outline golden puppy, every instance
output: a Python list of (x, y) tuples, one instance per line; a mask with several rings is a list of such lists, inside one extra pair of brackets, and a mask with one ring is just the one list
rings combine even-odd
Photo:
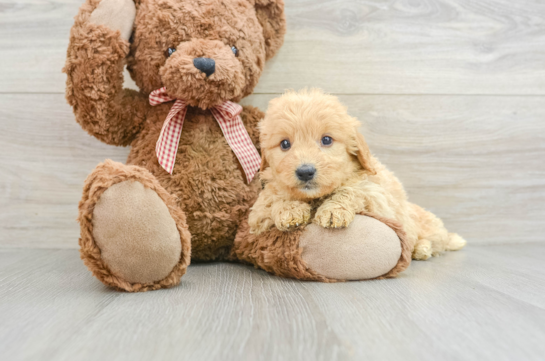
[(413, 248), (413, 259), (426, 259), (445, 250), (458, 250), (467, 243), (457, 234), (448, 232), (439, 218), (407, 200), (407, 196), (400, 182), (387, 168), (371, 155), (363, 137), (358, 131), (359, 122), (348, 115), (345, 107), (333, 96), (325, 94), (319, 90), (304, 90), (299, 92), (289, 92), (271, 101), (264, 120), (260, 124), (260, 136), (262, 155), (261, 178), (265, 185), (249, 216), (249, 224), (252, 233), (259, 234), (274, 226), (285, 231), (304, 225), (311, 221), (324, 227), (347, 227), (358, 212), (367, 211), (387, 218), (394, 219), (401, 223)]

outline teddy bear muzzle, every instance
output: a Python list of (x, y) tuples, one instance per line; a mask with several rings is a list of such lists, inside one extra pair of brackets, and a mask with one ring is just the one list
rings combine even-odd
[(184, 100), (191, 106), (196, 106), (205, 109), (218, 105), (227, 100), (236, 101), (241, 99), (246, 82), (243, 67), (239, 57), (235, 55), (230, 46), (218, 40), (196, 39), (179, 44), (160, 70), (161, 79), (170, 96)]

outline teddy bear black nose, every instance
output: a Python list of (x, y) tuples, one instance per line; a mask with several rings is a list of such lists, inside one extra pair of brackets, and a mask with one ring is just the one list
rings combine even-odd
[(310, 181), (314, 176), (316, 172), (316, 168), (312, 165), (304, 164), (303, 165), (298, 168), (297, 167), (296, 174), (297, 178), (302, 181)]
[(214, 59), (201, 57), (199, 58), (195, 58), (193, 61), (195, 67), (206, 74), (206, 76), (208, 76), (212, 75), (215, 71), (215, 63)]

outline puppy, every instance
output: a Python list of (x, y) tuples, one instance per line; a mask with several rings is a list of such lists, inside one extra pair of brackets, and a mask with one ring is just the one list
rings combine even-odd
[(262, 154), (261, 177), (264, 187), (252, 209), (249, 216), (250, 231), (256, 235), (276, 226), (279, 230), (286, 231), (303, 226), (311, 221), (325, 228), (339, 228), (349, 226), (357, 213), (364, 211), (395, 220), (402, 224), (413, 249), (413, 258), (422, 260), (446, 250), (458, 250), (467, 243), (457, 234), (448, 232), (439, 218), (418, 206), (409, 202), (400, 181), (371, 154), (363, 136), (358, 132), (359, 122), (347, 114), (347, 110), (335, 97), (315, 89), (296, 92), (291, 91), (271, 101), (264, 120), (260, 124), (260, 138)]

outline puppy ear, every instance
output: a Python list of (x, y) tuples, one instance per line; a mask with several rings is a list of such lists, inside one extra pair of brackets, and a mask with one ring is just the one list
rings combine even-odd
[(284, 11), (284, 0), (254, 0), (257, 18), (263, 29), (263, 33), (265, 41), (266, 53), (266, 60), (272, 58), (283, 43), (286, 30), (286, 21)]
[(263, 151), (262, 150), (261, 159), (262, 159), (260, 168), (260, 172), (263, 172), (265, 169), (269, 167), (269, 165), (267, 161), (265, 156), (265, 152)]
[(356, 155), (360, 163), (365, 170), (371, 174), (376, 174), (376, 170), (374, 168), (371, 163), (371, 154), (368, 146), (362, 134), (361, 134), (356, 130), (357, 153)]

